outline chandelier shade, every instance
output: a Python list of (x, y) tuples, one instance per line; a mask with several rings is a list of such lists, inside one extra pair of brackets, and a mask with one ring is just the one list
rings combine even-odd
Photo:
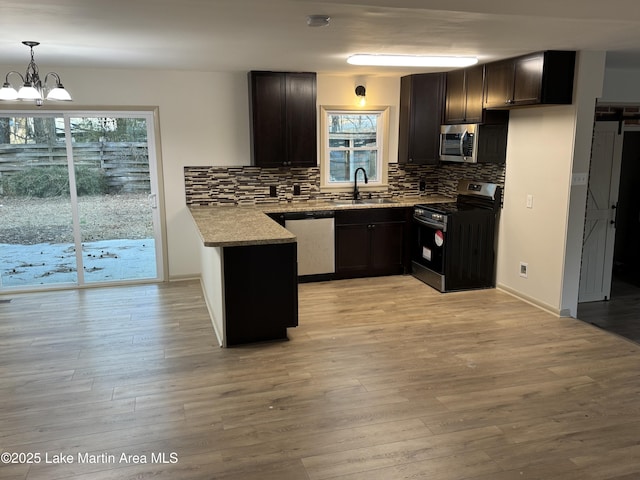
[[(44, 82), (40, 79), (38, 66), (35, 62), (33, 48), (39, 44), (39, 42), (31, 41), (23, 41), (22, 43), (30, 48), (31, 59), (28, 65), (24, 76), (16, 71), (11, 71), (6, 74), (4, 83), (0, 91), (0, 100), (20, 100), (35, 101), (36, 105), (41, 106), (44, 100), (69, 101), (72, 100), (71, 96), (61, 83), (60, 76), (54, 72), (47, 73), (44, 78)], [(9, 77), (13, 75), (19, 77), (22, 85), (18, 90), (10, 83)], [(51, 87), (48, 82), (50, 77), (55, 80), (55, 84)]]

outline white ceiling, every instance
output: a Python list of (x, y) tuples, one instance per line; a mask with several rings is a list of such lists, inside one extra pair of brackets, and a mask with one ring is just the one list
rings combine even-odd
[[(445, 0), (102, 0), (0, 0), (0, 64), (24, 65), (28, 64), (28, 50), (20, 41), (31, 40), (42, 42), (35, 50), (36, 63), (50, 67), (137, 68), (212, 71), (242, 71), (262, 69), (363, 75), (413, 73), (417, 70), (356, 67), (346, 64), (345, 59), (352, 53), (383, 53), (477, 55), (482, 63), (493, 60), (546, 49), (601, 50), (614, 51), (606, 59), (611, 65), (640, 64), (640, 5), (637, 0)], [(314, 28), (305, 25), (308, 14), (325, 14), (331, 17), (330, 26)]]

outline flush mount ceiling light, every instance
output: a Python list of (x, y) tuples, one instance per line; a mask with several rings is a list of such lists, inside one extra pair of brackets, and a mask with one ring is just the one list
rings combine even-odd
[(348, 63), (354, 65), (377, 66), (414, 67), (464, 67), (476, 64), (479, 60), (474, 57), (442, 56), (395, 55), (361, 54), (351, 55), (347, 60)]
[(329, 25), (330, 17), (326, 15), (310, 15), (308, 16), (307, 17), (307, 25), (311, 27), (320, 27)]
[[(28, 65), (24, 76), (18, 72), (12, 71), (6, 74), (5, 82), (0, 90), (0, 100), (34, 100), (37, 106), (41, 106), (46, 92), (46, 100), (70, 101), (72, 100), (70, 95), (61, 82), (60, 76), (54, 72), (50, 72), (45, 75), (44, 83), (40, 80), (38, 67), (35, 62), (33, 48), (39, 45), (39, 42), (31, 41), (23, 41), (22, 43), (30, 48), (31, 59)], [(13, 74), (19, 76), (23, 85), (17, 91), (9, 82), (9, 76)], [(46, 83), (51, 76), (55, 81), (55, 85), (51, 87)]]

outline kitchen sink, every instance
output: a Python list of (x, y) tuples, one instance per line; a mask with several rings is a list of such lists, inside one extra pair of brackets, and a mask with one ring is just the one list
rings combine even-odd
[(346, 200), (348, 199), (343, 200), (337, 199), (339, 200), (332, 200), (332, 203), (336, 205), (348, 205), (371, 204), (392, 204), (396, 203), (394, 200), (386, 198), (374, 198), (370, 199)]

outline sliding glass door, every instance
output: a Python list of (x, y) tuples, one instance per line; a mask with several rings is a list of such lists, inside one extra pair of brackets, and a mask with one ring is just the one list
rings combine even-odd
[(45, 286), (79, 285), (163, 279), (162, 242), (157, 192), (158, 179), (153, 131), (153, 117), (151, 113), (96, 112), (79, 114), (75, 113), (32, 115), (0, 115), (0, 231), (0, 280), (2, 289), (28, 289)]

